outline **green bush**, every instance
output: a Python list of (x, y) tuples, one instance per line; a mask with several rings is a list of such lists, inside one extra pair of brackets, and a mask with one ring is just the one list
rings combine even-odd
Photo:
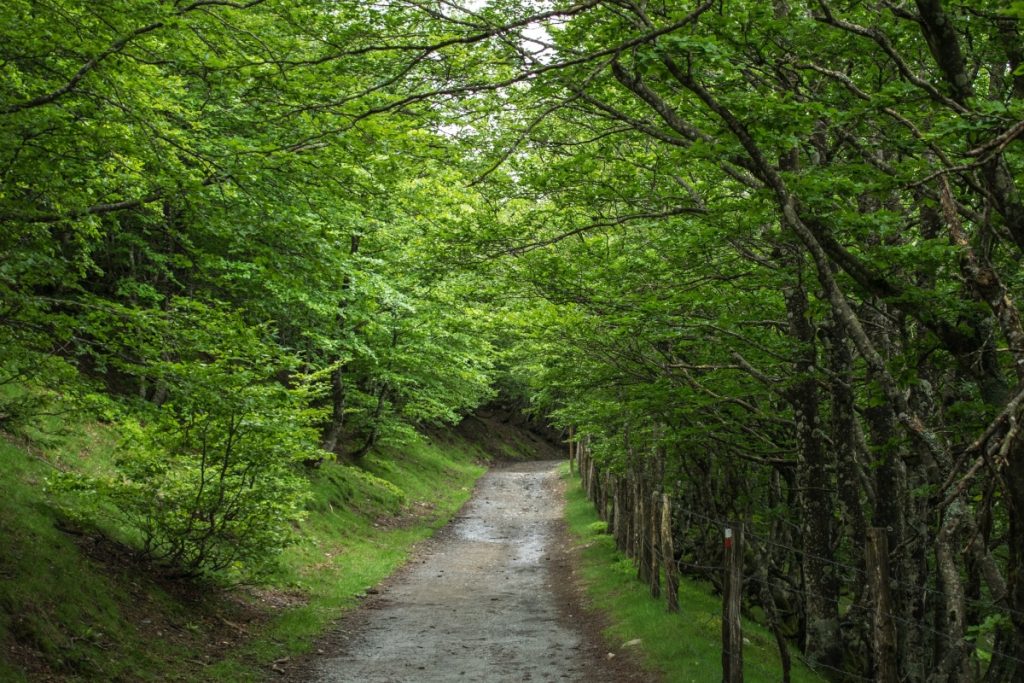
[(251, 574), (266, 566), (286, 544), (292, 523), (300, 518), (306, 487), (305, 479), (295, 470), (296, 462), (309, 456), (311, 440), (305, 437), (305, 427), (290, 414), (291, 400), (284, 388), (258, 385), (234, 387), (219, 396), (193, 397), (185, 404), (161, 410), (160, 418), (149, 426), (135, 428), (135, 436), (116, 461), (118, 477), (108, 491), (133, 527), (142, 532), (144, 554), (189, 574)]
[(90, 510), (94, 516), (113, 505), (122, 530), (137, 543), (146, 558), (165, 565), (176, 574), (232, 581), (250, 579), (268, 567), (286, 545), (294, 525), (301, 519), (308, 486), (298, 463), (320, 456), (314, 427), (319, 413), (310, 409), (309, 388), (292, 378), (287, 385), (278, 380), (288, 368), (288, 359), (262, 342), (258, 331), (206, 310), (194, 328), (175, 332), (189, 335), (200, 351), (189, 357), (148, 362), (141, 370), (151, 384), (163, 387), (166, 399), (161, 405), (133, 403), (127, 417), (118, 420), (122, 438), (111, 469), (101, 475), (64, 474), (64, 488), (92, 492)]

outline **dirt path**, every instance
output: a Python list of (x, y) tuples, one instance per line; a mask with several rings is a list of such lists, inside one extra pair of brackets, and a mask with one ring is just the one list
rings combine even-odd
[(322, 646), (326, 656), (309, 664), (296, 680), (373, 683), (476, 681), (496, 682), (643, 681), (624, 660), (607, 660), (595, 623), (585, 618), (573, 586), (555, 462), (533, 462), (506, 466), (491, 471), (481, 479), (474, 496), (457, 518), (430, 543), (415, 560), (341, 624), (328, 643)]

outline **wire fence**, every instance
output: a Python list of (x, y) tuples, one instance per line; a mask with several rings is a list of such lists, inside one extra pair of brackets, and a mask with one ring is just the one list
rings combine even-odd
[[(835, 568), (837, 575), (847, 582), (867, 581), (868, 575), (864, 568), (831, 558), (813, 554), (757, 530), (754, 524), (712, 515), (687, 507), (673, 506), (673, 515), (684, 520), (699, 520), (710, 527), (722, 529), (741, 524), (745, 538), (767, 548), (784, 550), (796, 557), (810, 559)], [(930, 622), (911, 618), (894, 610), (888, 610), (883, 615), (905, 629), (912, 629), (942, 641), (946, 645), (964, 652), (982, 648), (993, 661), (998, 658), (1019, 665), (1024, 671), (1024, 660), (1004, 651), (979, 645), (966, 634), (959, 637), (937, 628)], [(1024, 616), (1024, 612), (992, 601), (962, 596), (963, 604), (979, 608), (986, 614), (999, 614), (1007, 617)], [(911, 594), (918, 593), (946, 601), (946, 593), (926, 585), (909, 584), (889, 576), (889, 587)], [(799, 659), (812, 669), (828, 671), (850, 681), (869, 681), (874, 679), (797, 655)], [(681, 572), (713, 574), (724, 570), (723, 566), (696, 562), (690, 562), (680, 559), (675, 564)], [(875, 607), (855, 602), (843, 606), (847, 614), (858, 612), (863, 615), (862, 623), (871, 624), (876, 617)], [(833, 600), (835, 596), (823, 596), (786, 582), (782, 587), (786, 593), (805, 599), (809, 598)], [(769, 589), (778, 588), (778, 580), (766, 576), (751, 575), (743, 577), (745, 584), (749, 582), (761, 584)], [(633, 540), (640, 553), (660, 553), (660, 548), (653, 548), (645, 534)], [(779, 521), (802, 534), (806, 531), (790, 521), (780, 519), (771, 522)]]

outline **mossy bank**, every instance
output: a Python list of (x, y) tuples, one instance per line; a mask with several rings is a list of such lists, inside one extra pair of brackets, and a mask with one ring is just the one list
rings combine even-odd
[(401, 565), (414, 545), (445, 524), (469, 497), (476, 479), (485, 471), (486, 453), (476, 444), (444, 432), (371, 453), (357, 463), (326, 462), (308, 473), (311, 491), (305, 520), (294, 529), (294, 541), (280, 556), (273, 571), (257, 584), (227, 588), (169, 576), (157, 567), (142, 564), (130, 547), (69, 519), (63, 510), (63, 493), (48, 490), (48, 483), (58, 472), (100, 467), (113, 451), (101, 425), (85, 424), (46, 440), (7, 439), (0, 441), (0, 516), (0, 680), (189, 680), (243, 681), (264, 678), (292, 658), (310, 650), (318, 636), (345, 610), (357, 604), (366, 591)]

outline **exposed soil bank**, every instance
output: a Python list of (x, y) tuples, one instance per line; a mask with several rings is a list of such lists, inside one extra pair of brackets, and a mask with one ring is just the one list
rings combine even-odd
[(481, 479), (474, 497), (455, 520), (423, 549), (419, 556), (344, 622), (323, 646), (324, 656), (290, 673), (297, 680), (374, 683), (465, 681), (587, 681), (635, 680), (623, 661), (606, 661), (595, 628), (585, 619), (571, 583), (567, 546), (562, 519), (562, 502), (555, 462), (514, 463), (491, 471)]

